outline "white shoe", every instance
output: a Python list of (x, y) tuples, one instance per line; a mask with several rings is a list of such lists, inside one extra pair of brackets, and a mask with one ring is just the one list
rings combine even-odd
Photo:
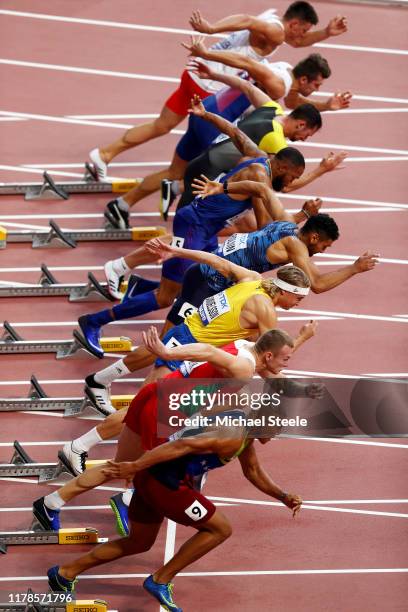
[(62, 450), (62, 454), (65, 460), (64, 463), (68, 464), (74, 474), (77, 475), (82, 474), (85, 470), (85, 463), (88, 456), (87, 452), (76, 452), (73, 448), (73, 442), (69, 442), (65, 444)]
[(107, 179), (107, 165), (101, 158), (99, 149), (95, 148), (89, 153), (89, 157), (94, 165), (97, 172), (98, 178), (99, 181), (103, 181)]
[(110, 398), (110, 386), (101, 385), (94, 380), (93, 375), (89, 375), (85, 380), (85, 392), (89, 399), (95, 406), (98, 409), (106, 416), (113, 413), (116, 413), (116, 409), (114, 407), (111, 403)]
[(108, 288), (109, 293), (116, 299), (121, 300), (123, 296), (122, 292), (120, 290), (120, 286), (124, 279), (124, 275), (119, 275), (115, 270), (112, 261), (108, 261), (104, 266), (104, 270)]

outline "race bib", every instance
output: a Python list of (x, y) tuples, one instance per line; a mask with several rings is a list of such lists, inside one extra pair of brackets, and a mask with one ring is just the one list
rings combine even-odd
[(171, 246), (176, 247), (182, 248), (184, 244), (185, 239), (182, 237), (173, 236), (171, 243)]
[(195, 362), (186, 360), (181, 363), (181, 364), (179, 369), (183, 376), (185, 377), (189, 377), (192, 371), (196, 368), (206, 362)]
[(206, 508), (197, 500), (195, 500), (194, 503), (185, 510), (186, 515), (193, 520), (196, 521), (200, 520), (207, 515), (208, 512)]
[(180, 342), (174, 337), (172, 337), (166, 342), (165, 347), (168, 348), (174, 348), (178, 346), (181, 346), (181, 342)]
[(199, 315), (204, 325), (207, 325), (220, 316), (230, 311), (231, 309), (226, 295), (224, 291), (213, 296), (207, 297), (199, 308)]
[(195, 306), (187, 302), (184, 302), (181, 307), (178, 313), (178, 315), (184, 319), (195, 312), (197, 309)]
[(247, 247), (247, 243), (249, 234), (248, 233), (244, 234), (238, 234), (234, 234), (227, 239), (224, 243), (222, 250), (223, 256), (227, 256), (236, 251)]

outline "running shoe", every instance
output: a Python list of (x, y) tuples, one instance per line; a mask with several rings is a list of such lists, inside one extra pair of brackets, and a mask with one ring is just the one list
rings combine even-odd
[(59, 574), (59, 566), (55, 566), (50, 568), (47, 572), (49, 586), (52, 592), (56, 592), (73, 593), (75, 588), (75, 584), (77, 583), (77, 579), (69, 580), (65, 578)]
[(94, 406), (101, 412), (106, 416), (115, 412), (116, 411), (110, 400), (110, 386), (106, 386), (96, 382), (93, 373), (85, 378), (85, 392), (87, 396)]
[(55, 510), (51, 509), (46, 506), (44, 501), (44, 497), (41, 497), (33, 502), (33, 513), (35, 517), (44, 529), (48, 531), (48, 530), (57, 531), (60, 529), (60, 510)]
[(123, 295), (120, 290), (120, 286), (124, 279), (124, 275), (119, 275), (115, 270), (112, 261), (107, 261), (104, 267), (105, 276), (107, 281), (107, 285), (109, 293), (116, 299), (121, 300)]
[(128, 514), (128, 507), (123, 501), (123, 492), (115, 495), (110, 498), (110, 505), (115, 515), (116, 519), (116, 525), (117, 533), (122, 536), (125, 537), (129, 535)]
[(117, 229), (125, 230), (125, 229), (129, 228), (129, 211), (123, 210), (119, 207), (117, 199), (114, 199), (107, 204), (106, 209), (104, 213), (105, 218)]
[(105, 181), (107, 178), (107, 164), (102, 160), (99, 149), (95, 148), (89, 153), (89, 157), (94, 165), (96, 171), (98, 176), (98, 181)]
[(91, 348), (94, 354), (100, 358), (103, 358), (104, 352), (100, 345), (101, 330), (101, 326), (92, 321), (90, 315), (84, 315), (78, 318), (78, 323), (80, 328), (87, 343)]
[(173, 590), (174, 586), (172, 583), (162, 584), (155, 582), (151, 574), (143, 583), (143, 588), (147, 591), (154, 597), (158, 600), (162, 607), (170, 612), (182, 612), (182, 609), (177, 606), (173, 600)]
[(177, 196), (173, 193), (171, 188), (173, 181), (167, 179), (161, 180), (160, 212), (163, 219), (167, 221), (169, 209)]
[(64, 445), (62, 451), (58, 454), (65, 465), (75, 476), (80, 474), (84, 472), (86, 468), (85, 465), (88, 454), (84, 451), (78, 452), (73, 449), (73, 442), (69, 442)]

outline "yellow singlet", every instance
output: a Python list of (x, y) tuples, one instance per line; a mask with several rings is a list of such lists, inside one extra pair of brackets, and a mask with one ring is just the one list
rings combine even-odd
[(218, 346), (222, 346), (238, 339), (244, 339), (254, 334), (258, 328), (248, 329), (242, 328), (239, 321), (242, 309), (249, 298), (254, 295), (264, 295), (269, 297), (267, 293), (260, 285), (260, 280), (238, 283), (213, 296), (206, 298), (198, 310), (186, 318), (185, 323), (196, 340)]

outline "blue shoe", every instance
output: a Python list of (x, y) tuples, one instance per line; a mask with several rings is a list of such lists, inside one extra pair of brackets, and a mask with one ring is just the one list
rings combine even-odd
[(182, 609), (177, 606), (173, 600), (173, 590), (174, 586), (172, 583), (162, 584), (155, 582), (151, 574), (143, 583), (143, 588), (147, 591), (154, 597), (158, 600), (162, 607), (170, 612), (182, 612)]
[(84, 315), (78, 318), (78, 323), (83, 335), (86, 342), (91, 348), (93, 353), (99, 357), (103, 357), (104, 353), (100, 345), (101, 330), (101, 326), (91, 321), (89, 315)]
[(41, 525), (45, 530), (49, 530), (58, 531), (60, 528), (60, 510), (56, 510), (50, 509), (45, 505), (44, 501), (44, 497), (38, 499), (33, 502), (33, 513), (35, 517)]
[(129, 535), (128, 516), (128, 507), (123, 501), (123, 493), (118, 493), (120, 494), (115, 495), (110, 498), (110, 505), (115, 515), (116, 519), (116, 525), (117, 533), (122, 536), (125, 537)]
[(49, 586), (52, 592), (56, 592), (73, 593), (75, 589), (75, 584), (77, 583), (77, 579), (69, 580), (61, 576), (58, 571), (60, 566), (55, 566), (50, 568), (47, 572)]
[(157, 289), (160, 284), (159, 282), (149, 280), (135, 274), (131, 274), (128, 280), (128, 285), (125, 293), (122, 299), (122, 304), (131, 298), (143, 293)]

